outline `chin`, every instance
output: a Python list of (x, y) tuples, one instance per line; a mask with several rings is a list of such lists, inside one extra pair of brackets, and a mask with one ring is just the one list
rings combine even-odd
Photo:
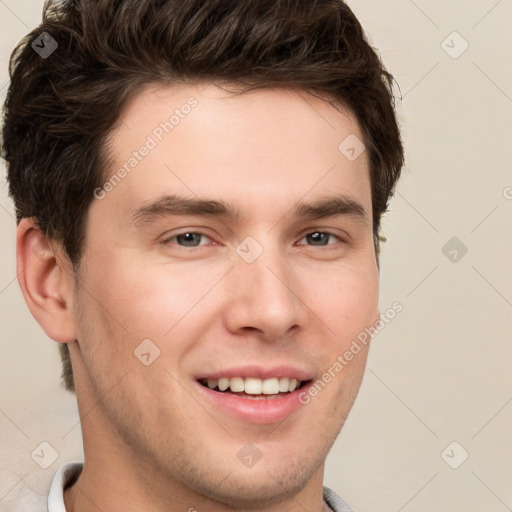
[(202, 494), (213, 500), (240, 510), (247, 510), (264, 509), (290, 499), (306, 487), (314, 472), (306, 472), (302, 469), (291, 467), (279, 470), (281, 474), (277, 474), (272, 471), (264, 469), (253, 473), (254, 468), (246, 471), (243, 475), (236, 470), (227, 477), (223, 483), (215, 487), (213, 492)]
[[(188, 482), (188, 485), (192, 484), (196, 492), (211, 500), (239, 510), (250, 510), (263, 509), (280, 503), (296, 495), (303, 490), (318, 472), (323, 470), (322, 464), (324, 460), (323, 453), (318, 453), (316, 458), (300, 457), (296, 454), (292, 457), (276, 456), (270, 461), (265, 461), (265, 455), (250, 468), (238, 464), (223, 471), (217, 466), (214, 478), (212, 473), (204, 475), (200, 482)], [(219, 483), (219, 473), (225, 474), (226, 476)]]

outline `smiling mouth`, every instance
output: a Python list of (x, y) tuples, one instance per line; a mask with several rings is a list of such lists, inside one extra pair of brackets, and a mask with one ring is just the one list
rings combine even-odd
[(265, 379), (261, 379), (249, 377), (244, 378), (240, 377), (234, 377), (232, 378), (206, 379), (199, 379), (198, 382), (205, 387), (220, 393), (226, 393), (250, 399), (259, 400), (273, 399), (288, 395), (308, 384), (311, 381), (300, 381), (296, 379), (286, 377)]

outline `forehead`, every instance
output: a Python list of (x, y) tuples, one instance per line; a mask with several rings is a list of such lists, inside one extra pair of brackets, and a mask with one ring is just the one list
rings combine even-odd
[(291, 89), (259, 89), (235, 95), (211, 84), (152, 86), (137, 94), (126, 106), (108, 141), (111, 157), (104, 180), (113, 182), (107, 195), (108, 202), (127, 213), (148, 200), (167, 194), (194, 196), (210, 199), (227, 198), (241, 208), (267, 215), (286, 198), (292, 201), (320, 196), (332, 191), (354, 197), (370, 205), (370, 183), (366, 152), (362, 151), (358, 158), (346, 158), (347, 142), (360, 152), (363, 137), (357, 120), (347, 111), (340, 111), (327, 102), (305, 92)]

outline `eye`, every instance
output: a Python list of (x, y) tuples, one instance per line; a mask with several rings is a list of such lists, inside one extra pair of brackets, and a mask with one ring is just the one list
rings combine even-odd
[(336, 245), (328, 242), (330, 236), (336, 239), (341, 242), (344, 242), (341, 238), (334, 234), (329, 232), (319, 231), (314, 231), (309, 233), (300, 240), (306, 239), (307, 241), (312, 243), (312, 245), (316, 247), (320, 247), (330, 245)]
[(161, 243), (166, 244), (175, 239), (177, 241), (177, 245), (184, 247), (197, 247), (204, 244), (199, 243), (202, 236), (203, 237), (209, 238), (207, 235), (201, 232), (195, 232), (190, 231), (175, 235), (165, 238)]
[[(197, 231), (188, 231), (181, 233), (172, 235), (162, 240), (161, 244), (167, 244), (171, 243), (182, 247), (195, 248), (203, 245), (207, 245), (207, 242), (201, 244), (201, 239), (205, 239), (212, 240), (209, 236), (204, 233)], [(320, 247), (336, 245), (336, 242), (329, 243), (329, 239), (335, 239), (340, 242), (344, 241), (338, 236), (326, 231), (314, 231), (305, 235), (300, 241), (306, 240), (310, 246), (316, 247)]]

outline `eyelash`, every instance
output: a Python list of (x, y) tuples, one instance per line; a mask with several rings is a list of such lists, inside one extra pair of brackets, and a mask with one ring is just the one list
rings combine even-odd
[[(195, 234), (203, 236), (212, 239), (206, 233), (199, 231), (186, 231), (179, 233), (165, 238), (160, 242), (164, 245), (168, 244), (172, 240), (180, 236), (187, 234)], [(305, 234), (301, 239), (301, 240), (312, 234), (318, 234), (316, 233), (327, 235), (336, 238), (339, 242), (344, 243), (345, 241), (339, 236), (331, 232), (327, 231), (314, 230)], [(191, 247), (177, 245), (182, 248), (191, 250), (198, 249), (202, 246), (207, 244), (201, 244), (197, 246), (189, 246)], [(336, 244), (328, 244), (324, 246), (318, 246), (310, 245), (310, 247), (323, 248), (338, 244)]]

